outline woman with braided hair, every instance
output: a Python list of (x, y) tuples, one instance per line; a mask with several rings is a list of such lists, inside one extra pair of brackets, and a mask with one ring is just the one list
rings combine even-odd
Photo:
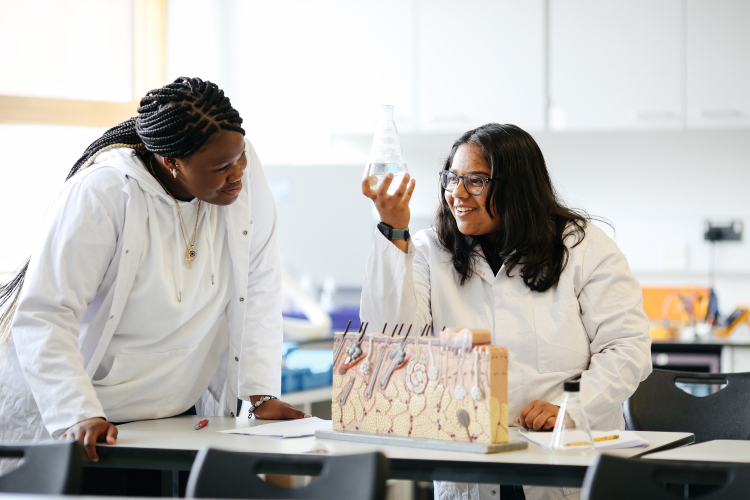
[(234, 416), (238, 398), (251, 402), (257, 418), (302, 418), (304, 413), (274, 398), (280, 394), (282, 325), (275, 205), (254, 148), (244, 138), (241, 118), (221, 89), (211, 82), (182, 77), (162, 88), (150, 91), (141, 101), (137, 116), (114, 126), (88, 148), (73, 167), (46, 218), (40, 245), (24, 268), (0, 290), (0, 307), (7, 305), (0, 324), (5, 326), (4, 355), (0, 361), (0, 442), (68, 437), (83, 441), (88, 459), (97, 460), (96, 441), (116, 442), (116, 422), (169, 417), (182, 414)]

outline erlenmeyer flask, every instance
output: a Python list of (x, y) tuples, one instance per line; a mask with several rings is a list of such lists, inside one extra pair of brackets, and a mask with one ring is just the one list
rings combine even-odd
[(393, 117), (394, 105), (380, 105), (380, 118), (368, 158), (364, 174), (369, 180), (371, 188), (377, 190), (383, 180), (388, 173), (392, 173), (394, 178), (388, 190), (388, 194), (393, 194), (400, 184), (408, 170), (403, 157), (400, 140)]
[[(573, 453), (588, 452), (594, 449), (594, 440), (580, 398), (580, 380), (569, 380), (564, 382), (564, 396), (557, 417), (552, 436), (551, 447), (552, 451), (559, 452)], [(575, 423), (570, 415), (575, 415)]]

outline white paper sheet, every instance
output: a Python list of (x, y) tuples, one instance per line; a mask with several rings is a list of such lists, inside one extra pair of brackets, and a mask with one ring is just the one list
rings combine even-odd
[(306, 418), (279, 422), (238, 429), (223, 430), (218, 432), (225, 433), (267, 437), (286, 438), (291, 438), (313, 436), (317, 430), (332, 430), (332, 421), (325, 420), (315, 417)]
[[(648, 445), (648, 441), (643, 439), (635, 433), (631, 431), (617, 430), (611, 431), (592, 431), (592, 434), (595, 439), (601, 437), (617, 435), (617, 439), (595, 442), (595, 447), (597, 450), (602, 449), (628, 448), (637, 447), (643, 447)], [(519, 432), (523, 438), (548, 450), (550, 449), (552, 437), (552, 432), (541, 432), (527, 431), (523, 429)]]

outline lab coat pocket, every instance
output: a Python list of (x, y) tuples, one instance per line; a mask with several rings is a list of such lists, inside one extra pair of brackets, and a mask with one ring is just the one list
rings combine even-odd
[(538, 359), (538, 369), (540, 373), (577, 371), (586, 369), (590, 359), (590, 347), (589, 340), (580, 318), (580, 307), (577, 299), (573, 298), (542, 307), (533, 308)]

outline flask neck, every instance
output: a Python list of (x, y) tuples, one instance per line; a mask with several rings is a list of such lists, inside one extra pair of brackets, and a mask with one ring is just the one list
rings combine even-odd
[(394, 111), (394, 107), (391, 105), (382, 105), (381, 107), (380, 116), (380, 120), (383, 121), (393, 121)]
[(565, 392), (564, 395), (561, 406), (566, 406), (569, 408), (573, 405), (580, 405), (580, 392)]

